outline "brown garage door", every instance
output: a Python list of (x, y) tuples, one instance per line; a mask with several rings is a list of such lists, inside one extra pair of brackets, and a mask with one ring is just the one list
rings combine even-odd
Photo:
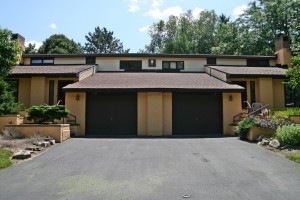
[(86, 135), (103, 136), (133, 135), (137, 135), (137, 93), (117, 93), (119, 94), (111, 93), (102, 93), (94, 94), (96, 93), (91, 93), (87, 95), (87, 107), (86, 122), (87, 126), (86, 128), (87, 132)]
[(197, 135), (201, 136), (212, 135), (217, 135), (222, 134), (222, 101), (221, 94), (217, 93), (218, 94), (184, 93), (173, 93), (173, 135)]

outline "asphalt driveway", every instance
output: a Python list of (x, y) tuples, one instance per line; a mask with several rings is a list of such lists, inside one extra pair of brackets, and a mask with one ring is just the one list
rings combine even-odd
[(265, 150), (255, 145), (241, 141), (236, 138), (192, 138), (190, 139), (71, 139), (49, 150), (43, 154), (31, 160), (0, 171), (0, 200), (22, 200), (26, 199), (35, 200), (59, 199), (63, 200), (104, 199), (129, 200), (133, 199), (140, 200), (149, 199), (153, 200), (200, 199), (206, 200), (213, 199), (251, 199), (255, 200), (300, 199), (300, 165)]

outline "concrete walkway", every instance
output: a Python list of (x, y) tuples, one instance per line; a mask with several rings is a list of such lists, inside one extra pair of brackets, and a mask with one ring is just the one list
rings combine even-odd
[[(0, 200), (8, 200), (41, 199), (46, 200), (50, 199), (69, 200), (99, 199), (108, 200), (112, 199), (123, 200), (153, 200), (200, 199), (207, 200), (212, 199), (273, 200), (277, 199), (294, 200), (300, 198), (300, 165), (265, 150), (253, 144), (241, 141), (236, 138), (199, 138), (183, 139), (71, 139), (53, 148), (41, 155), (31, 160), (0, 171)], [(185, 194), (188, 198), (183, 198)]]

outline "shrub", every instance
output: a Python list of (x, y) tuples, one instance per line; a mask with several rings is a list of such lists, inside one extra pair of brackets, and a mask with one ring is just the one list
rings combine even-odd
[(246, 139), (246, 137), (250, 128), (254, 126), (256, 126), (256, 125), (253, 118), (252, 117), (248, 117), (242, 120), (242, 121), (238, 123), (238, 127), (237, 127), (236, 131), (241, 139)]
[(277, 128), (276, 134), (275, 134), (277, 139), (278, 139), (282, 146), (283, 145), (300, 146), (300, 126), (296, 125), (290, 125), (286, 126), (282, 126)]
[(255, 126), (256, 127), (266, 128), (271, 129), (275, 129), (278, 127), (291, 124), (290, 120), (277, 117), (273, 116), (250, 116), (246, 118), (243, 121), (239, 122), (236, 132), (237, 132), (241, 139), (245, 139), (247, 135), (250, 128)]
[(25, 117), (29, 120), (33, 120), (35, 124), (36, 123), (43, 123), (47, 121), (56, 119), (60, 120), (60, 119), (68, 116), (68, 110), (66, 110), (65, 106), (59, 105), (55, 105), (51, 106), (47, 105), (41, 105), (39, 106), (32, 106), (31, 108), (27, 109), (28, 115)]
[(276, 111), (272, 114), (275, 116), (280, 116), (289, 117), (291, 115), (300, 115), (300, 108), (289, 108), (283, 111)]
[(20, 139), (25, 137), (18, 131), (13, 129), (9, 130), (5, 129), (6, 130), (2, 130), (2, 137), (5, 139)]
[(16, 103), (14, 98), (13, 96), (13, 92), (11, 91), (9, 91), (9, 85), (4, 80), (0, 78), (0, 115), (11, 114), (15, 114), (19, 112), (20, 110), (21, 105), (20, 103)]

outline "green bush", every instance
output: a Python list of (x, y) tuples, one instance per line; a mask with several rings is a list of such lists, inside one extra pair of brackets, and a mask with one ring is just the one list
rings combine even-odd
[(256, 125), (253, 118), (252, 117), (248, 117), (242, 120), (242, 121), (238, 123), (238, 127), (237, 127), (236, 131), (241, 139), (246, 139), (247, 134), (250, 128), (254, 126), (256, 126)]
[(17, 114), (20, 110), (21, 105), (20, 103), (16, 103), (14, 98), (13, 96), (13, 92), (11, 91), (9, 91), (9, 86), (4, 80), (0, 78), (0, 115), (11, 114)]
[(300, 108), (289, 108), (283, 111), (276, 111), (272, 114), (276, 116), (280, 116), (289, 117), (291, 115), (300, 115)]
[(36, 123), (43, 123), (47, 121), (51, 121), (55, 119), (60, 119), (68, 116), (68, 110), (66, 110), (65, 106), (61, 105), (55, 105), (51, 106), (47, 105), (42, 105), (38, 106), (33, 106), (25, 111), (29, 112), (27, 113), (29, 114), (25, 117), (29, 120), (33, 120), (35, 124)]
[(300, 126), (298, 125), (288, 125), (286, 126), (282, 126), (277, 128), (276, 133), (276, 137), (282, 145), (300, 146)]

